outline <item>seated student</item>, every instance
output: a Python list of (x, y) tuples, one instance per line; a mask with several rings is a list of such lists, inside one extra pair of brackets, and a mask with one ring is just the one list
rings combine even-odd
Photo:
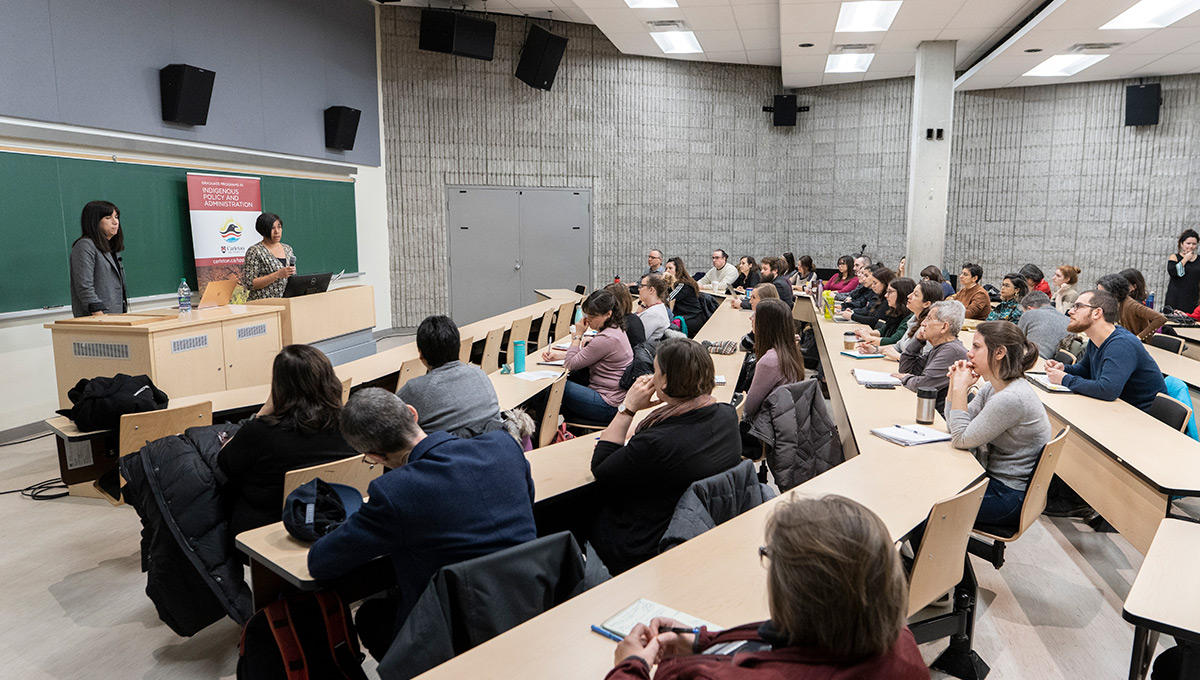
[[(860, 342), (860, 348), (867, 353), (874, 353), (881, 347), (892, 346), (904, 337), (914, 315), (907, 302), (916, 288), (916, 283), (910, 278), (902, 277), (891, 280), (887, 287), (884, 297), (888, 308), (880, 320), (883, 325), (876, 328), (857, 329), (855, 332)], [(924, 304), (923, 309), (928, 307)]]
[(1156, 394), (1167, 392), (1161, 370), (1136, 337), (1127, 329), (1115, 325), (1119, 317), (1119, 305), (1112, 294), (1103, 290), (1093, 290), (1082, 293), (1072, 307), (1068, 332), (1086, 334), (1089, 341), (1083, 354), (1074, 365), (1066, 365), (1050, 359), (1045, 362), (1046, 375), (1053, 384), (1061, 384), (1075, 392), (1106, 401), (1121, 399), (1144, 411), (1150, 409)]
[(781, 300), (791, 308), (794, 304), (794, 293), (791, 285), (782, 275), (782, 271), (786, 264), (782, 258), (774, 257), (764, 257), (760, 263), (761, 275), (761, 282), (774, 285)]
[(666, 281), (659, 275), (650, 275), (642, 279), (638, 292), (639, 300), (643, 310), (633, 317), (638, 319), (645, 331), (645, 339), (656, 344), (662, 337), (664, 332), (670, 325), (670, 311), (667, 307), (665, 301), (669, 292)]
[[(617, 301), (617, 305), (622, 309), (626, 324), (625, 332), (631, 346), (634, 347), (646, 341), (646, 330), (640, 318), (634, 313), (632, 296), (630, 292), (631, 288), (636, 292), (636, 287), (627, 288), (624, 284), (614, 282), (605, 286), (604, 289), (613, 294)], [(643, 281), (646, 275), (642, 277)]]
[(1051, 291), (1049, 285), (1044, 278), (1044, 274), (1041, 269), (1032, 263), (1029, 263), (1022, 266), (1019, 270), (1019, 275), (1026, 281), (1029, 292), (1036, 290), (1050, 295)]
[[(854, 680), (927, 680), (931, 677), (905, 619), (909, 600), (907, 580), (887, 527), (880, 518), (858, 502), (834, 494), (821, 497), (795, 496), (779, 501), (767, 523), (765, 543), (758, 551), (767, 572), (768, 621), (743, 625), (717, 633), (702, 627), (697, 634), (658, 631), (689, 627), (666, 617), (637, 624), (615, 650), (615, 665), (605, 680), (650, 680), (653, 664), (659, 663), (654, 679), (731, 678)], [(748, 640), (750, 646), (731, 653), (727, 646)]]
[[(728, 262), (728, 254), (722, 249), (717, 249), (712, 252), (712, 266), (698, 282), (698, 286), (702, 289), (712, 290), (713, 285), (717, 284), (718, 292), (725, 292), (726, 288), (732, 285), (738, 274), (738, 270), (732, 263)], [(677, 272), (676, 279), (681, 277)], [(671, 258), (675, 261), (680, 258)]]
[(356, 618), (359, 632), (372, 656), (381, 658), (434, 574), (441, 567), (496, 552), (537, 538), (533, 514), (534, 488), (528, 463), (517, 441), (504, 431), (493, 431), (471, 439), (459, 439), (445, 432), (426, 433), (416, 424), (420, 414), (394, 394), (378, 388), (366, 388), (354, 394), (342, 411), (340, 422), (345, 438), (371, 462), (390, 469), (369, 485), (369, 500), (343, 524), (312, 544), (306, 563), (313, 577), (322, 581), (339, 577), (378, 557), (389, 556), (396, 575), (396, 596), (364, 602)]
[(1108, 292), (1116, 299), (1120, 309), (1119, 316), (1119, 323), (1143, 342), (1149, 339), (1166, 321), (1166, 317), (1160, 313), (1131, 298), (1129, 294), (1132, 287), (1127, 279), (1119, 274), (1109, 274), (1101, 277), (1096, 284), (1098, 289)]
[(1130, 290), (1129, 297), (1139, 303), (1145, 305), (1147, 302), (1148, 291), (1145, 279), (1142, 273), (1137, 268), (1127, 268), (1118, 273), (1130, 283)]
[[(632, 349), (624, 331), (625, 323), (623, 310), (612, 293), (605, 290), (591, 292), (582, 304), (583, 317), (576, 327), (566, 351), (550, 348), (542, 353), (543, 361), (563, 360), (565, 368), (570, 372), (588, 368), (588, 384), (584, 385), (568, 380), (563, 394), (562, 411), (568, 421), (584, 424), (605, 425), (611, 420), (626, 393), (618, 384), (626, 368), (632, 361)], [(590, 328), (598, 333), (585, 340), (585, 334)]]
[(760, 283), (760, 269), (758, 264), (753, 256), (742, 256), (737, 266), (739, 273), (732, 286), (735, 292), (742, 293), (748, 289), (752, 289)]
[(943, 290), (942, 299), (946, 299), (954, 295), (954, 290), (952, 285), (944, 278), (940, 269), (934, 265), (929, 265), (921, 271), (922, 280), (928, 280), (939, 284)]
[(757, 358), (754, 373), (744, 403), (744, 420), (751, 421), (767, 397), (778, 387), (803, 380), (805, 376), (804, 366), (796, 340), (792, 310), (782, 301), (772, 299), (760, 301), (755, 311), (752, 326), (754, 334), (754, 352)]
[(962, 268), (959, 279), (959, 290), (951, 299), (958, 301), (963, 304), (966, 311), (966, 318), (981, 320), (985, 320), (991, 311), (991, 304), (989, 295), (979, 282), (983, 275), (982, 267), (972, 263), (965, 263)]
[(841, 301), (847, 300), (857, 293), (860, 296), (869, 294), (869, 289), (864, 290), (866, 287), (864, 278), (866, 274), (872, 267), (872, 263), (870, 258), (864, 255), (859, 255), (853, 259), (853, 271), (858, 280), (858, 285), (854, 290), (840, 292), (836, 292), (834, 296), (836, 300)]
[(846, 310), (841, 313), (842, 317), (867, 326), (872, 329), (890, 313), (891, 307), (887, 300), (887, 291), (890, 284), (895, 278), (895, 274), (884, 265), (878, 264), (868, 268), (870, 272), (867, 279), (867, 284), (870, 288), (874, 299), (872, 303), (861, 309), (855, 310)]
[(797, 284), (799, 276), (799, 271), (796, 258), (792, 252), (784, 252), (782, 258), (785, 262), (785, 270), (782, 276), (790, 283), (794, 288)]
[(858, 287), (859, 282), (854, 272), (855, 261), (853, 257), (849, 255), (844, 255), (838, 259), (837, 266), (837, 271), (825, 284), (824, 289), (839, 293), (844, 292), (848, 293)]
[(932, 347), (927, 354), (922, 354), (920, 344), (909, 344), (899, 358), (899, 371), (892, 374), (907, 388), (914, 392), (921, 388), (938, 390), (937, 410), (942, 410), (945, 391), (949, 381), (948, 374), (949, 368), (956, 362), (966, 358), (967, 351), (957, 337), (964, 319), (964, 310), (962, 304), (955, 300), (944, 300), (931, 306), (915, 338), (928, 342)]
[(933, 348), (929, 343), (917, 337), (921, 324), (925, 320), (929, 309), (934, 303), (942, 301), (942, 285), (924, 278), (920, 283), (915, 286), (907, 299), (906, 307), (911, 314), (908, 318), (904, 332), (892, 345), (879, 346), (874, 343), (872, 335), (860, 329), (855, 331), (860, 341), (858, 349), (866, 353), (882, 352), (888, 360), (898, 361), (901, 354), (911, 346), (918, 352), (926, 354)]
[(430, 316), (423, 320), (417, 330), (416, 343), (421, 361), (429, 371), (425, 374), (411, 379), (396, 392), (401, 399), (414, 407), (419, 415), (418, 425), (425, 431), (444, 431), (458, 437), (468, 438), (503, 427), (496, 393), (488, 376), (477, 366), (459, 361), (461, 341), (458, 328), (451, 319), (445, 316)]
[(338, 427), (338, 418), (342, 405), (342, 385), (326, 355), (308, 345), (286, 345), (274, 359), (270, 392), (267, 401), (254, 418), (245, 422), (235, 435), (218, 453), (217, 463), (228, 479), (220, 491), (232, 509), (230, 524), (232, 535), (279, 521), (282, 513), (284, 477), (288, 471), (344, 459), (356, 455), (356, 451), (343, 439)]
[(1019, 321), (1023, 310), (1019, 301), (1029, 293), (1029, 286), (1026, 279), (1020, 273), (1010, 273), (1004, 277), (1000, 290), (1001, 301), (987, 316), (987, 321), (994, 321), (1003, 320), (1015, 323)]
[(672, 306), (672, 312), (674, 316), (682, 317), (687, 326), (687, 335), (692, 338), (700, 329), (706, 320), (700, 301), (701, 287), (688, 272), (681, 258), (675, 257), (669, 260), (666, 265), (668, 277), (672, 279), (674, 283), (666, 299)]
[[(978, 326), (966, 359), (951, 366), (945, 417), (955, 448), (971, 450), (986, 468), (989, 481), (976, 522), (983, 524), (1014, 526), (1018, 523), (1028, 485), (1043, 447), (1051, 438), (1050, 424), (1043, 403), (1023, 375), (1035, 365), (1038, 357), (1038, 348), (1012, 322), (990, 321)], [(984, 382), (975, 398), (968, 402), (968, 390), (981, 378)]]
[(1068, 334), (1067, 329), (1070, 319), (1055, 308), (1045, 294), (1039, 291), (1034, 291), (1021, 298), (1021, 306), (1025, 309), (1017, 325), (1025, 334), (1027, 338), (1037, 346), (1041, 357), (1047, 359), (1053, 358), (1063, 338)]
[(811, 257), (807, 255), (801, 255), (797, 263), (798, 269), (798, 273), (794, 288), (798, 288), (806, 286), (811, 286), (819, 280)]
[[(597, 553), (613, 575), (621, 573), (658, 554), (658, 545), (674, 513), (676, 504), (691, 483), (736, 466), (742, 456), (737, 414), (731, 405), (717, 402), (710, 394), (714, 387), (714, 364), (706, 349), (695, 341), (671, 337), (660, 344), (654, 363), (654, 374), (640, 377), (629, 390), (618, 412), (595, 446), (591, 469), (597, 483), (600, 508), (589, 534)], [(656, 407), (636, 428), (631, 432), (635, 412)]]
[(838, 297), (841, 310), (860, 311), (878, 304), (879, 296), (875, 293), (871, 279), (874, 271), (883, 265), (864, 265), (856, 270), (859, 286), (848, 294)]
[(1068, 310), (1078, 297), (1079, 293), (1076, 287), (1081, 269), (1070, 265), (1062, 265), (1056, 268), (1051, 280), (1054, 290), (1050, 298), (1058, 312), (1065, 316)]

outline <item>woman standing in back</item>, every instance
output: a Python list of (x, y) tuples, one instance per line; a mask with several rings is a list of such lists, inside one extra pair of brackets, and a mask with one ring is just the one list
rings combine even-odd
[(1169, 277), (1164, 304), (1173, 308), (1186, 312), (1195, 308), (1200, 297), (1200, 259), (1198, 259), (1197, 248), (1200, 243), (1200, 237), (1194, 229), (1185, 229), (1180, 235), (1177, 241), (1177, 251), (1168, 257), (1167, 270)]
[(92, 201), (85, 205), (81, 214), (82, 234), (73, 244), (70, 256), (70, 284), (72, 313), (75, 318), (92, 315), (119, 314), (128, 312), (128, 298), (121, 252), (124, 248), (119, 209), (108, 201)]

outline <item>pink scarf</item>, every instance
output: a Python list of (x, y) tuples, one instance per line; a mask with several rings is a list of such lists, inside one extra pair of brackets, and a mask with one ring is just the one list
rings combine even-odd
[(635, 429), (635, 433), (639, 433), (657, 423), (669, 418), (687, 413), (694, 410), (716, 403), (716, 399), (709, 394), (705, 394), (690, 399), (661, 406), (653, 410)]

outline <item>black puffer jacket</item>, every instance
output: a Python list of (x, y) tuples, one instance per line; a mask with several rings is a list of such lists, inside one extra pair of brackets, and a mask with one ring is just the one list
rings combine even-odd
[(240, 426), (227, 424), (187, 429), (182, 436), (169, 436), (147, 444), (140, 451), (120, 458), (121, 473), (128, 483), (124, 490), (125, 501), (136, 508), (142, 522), (142, 570), (148, 573), (146, 593), (154, 603), (162, 621), (180, 636), (191, 636), (226, 615), (243, 625), (252, 612), (250, 592), (244, 579), (243, 568), (236, 555), (219, 491), (223, 476), (216, 463), (222, 432), (231, 437)]
[(785, 492), (811, 479), (844, 461), (844, 456), (837, 428), (826, 408), (817, 379), (808, 379), (776, 388), (766, 399), (751, 424), (750, 434), (767, 444), (766, 460), (780, 490)]

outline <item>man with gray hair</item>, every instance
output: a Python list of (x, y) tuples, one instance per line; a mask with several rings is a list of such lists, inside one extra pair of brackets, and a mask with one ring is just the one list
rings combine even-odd
[(1026, 334), (1027, 339), (1035, 343), (1038, 347), (1039, 355), (1046, 360), (1054, 357), (1061, 341), (1068, 334), (1067, 327), (1070, 321), (1069, 317), (1059, 312), (1044, 292), (1034, 290), (1022, 298), (1020, 304), (1025, 310), (1016, 325)]
[(892, 375), (900, 380), (903, 385), (914, 392), (924, 387), (938, 391), (936, 410), (942, 412), (949, 382), (948, 371), (956, 361), (967, 359), (967, 350), (957, 338), (965, 317), (965, 306), (956, 300), (945, 300), (932, 304), (916, 335), (917, 340), (926, 340), (932, 347), (927, 354), (921, 355), (922, 343), (912, 343), (899, 357), (900, 370)]
[(663, 275), (665, 272), (665, 267), (661, 250), (657, 249), (651, 249), (648, 254), (647, 259), (648, 269), (638, 278), (640, 279), (652, 274)]
[(347, 442), (365, 456), (365, 462), (390, 468), (369, 485), (369, 500), (341, 526), (315, 542), (308, 553), (308, 567), (314, 578), (325, 580), (339, 577), (382, 555), (390, 557), (396, 576), (398, 596), (367, 601), (356, 618), (361, 636), (372, 655), (381, 658), (435, 572), (440, 568), (533, 540), (536, 536), (533, 511), (534, 488), (528, 463), (517, 441), (500, 429), (465, 440), (440, 431), (427, 434), (418, 426), (418, 412), (390, 391), (369, 387), (354, 394), (342, 410), (339, 429)]

